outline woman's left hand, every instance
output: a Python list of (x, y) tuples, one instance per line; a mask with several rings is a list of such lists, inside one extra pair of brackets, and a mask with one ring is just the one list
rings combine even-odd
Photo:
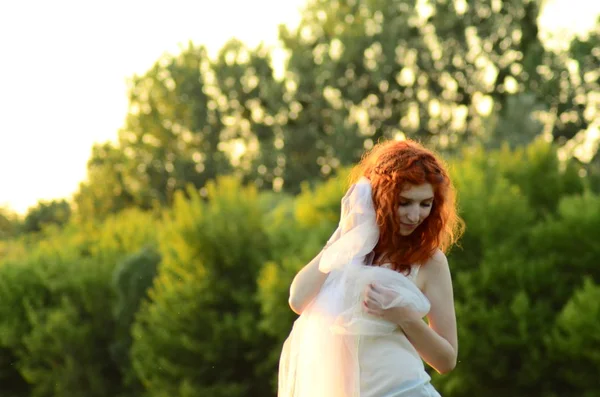
[(391, 302), (396, 299), (396, 293), (384, 288), (379, 287), (372, 283), (367, 286), (362, 304), (364, 310), (369, 314), (383, 319), (396, 324), (401, 327), (408, 323), (421, 320), (419, 314), (413, 310), (407, 307), (396, 306), (388, 308), (384, 308), (383, 302)]

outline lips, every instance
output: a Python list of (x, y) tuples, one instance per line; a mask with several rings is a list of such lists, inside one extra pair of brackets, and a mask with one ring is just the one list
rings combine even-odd
[(402, 225), (409, 228), (414, 228), (419, 224), (409, 224), (401, 222)]

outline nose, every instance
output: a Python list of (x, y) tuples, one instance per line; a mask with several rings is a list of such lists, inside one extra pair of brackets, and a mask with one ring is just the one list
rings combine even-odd
[(407, 220), (411, 223), (417, 223), (419, 219), (419, 211), (418, 207), (415, 206), (411, 206), (409, 210), (408, 210), (406, 214)]

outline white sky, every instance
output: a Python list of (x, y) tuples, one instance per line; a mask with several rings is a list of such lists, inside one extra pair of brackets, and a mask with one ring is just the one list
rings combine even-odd
[[(212, 51), (218, 50), (226, 40), (235, 35), (253, 47), (261, 41), (276, 44), (278, 24), (283, 23), (294, 26), (299, 20), (299, 8), (305, 0), (170, 0), (166, 1), (114, 0), (98, 1), (36, 0), (0, 1), (0, 206), (8, 206), (22, 214), (40, 199), (69, 197), (85, 177), (86, 165), (93, 143), (114, 140), (127, 112), (126, 79), (135, 73), (142, 74), (165, 52), (175, 52), (190, 39), (196, 44), (204, 44)], [(551, 0), (542, 21), (554, 29), (583, 30), (592, 26), (600, 10), (600, 0)]]

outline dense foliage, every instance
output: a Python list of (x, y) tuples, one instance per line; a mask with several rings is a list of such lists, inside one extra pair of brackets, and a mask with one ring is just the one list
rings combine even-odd
[(249, 49), (239, 41), (228, 42), (214, 60), (203, 47), (191, 44), (178, 54), (163, 56), (146, 74), (130, 79), (130, 112), (116, 142), (93, 147), (85, 180), (72, 201), (41, 202), (22, 218), (0, 207), (0, 395), (10, 397), (118, 396), (123, 397), (274, 397), (279, 353), (295, 318), (287, 303), (289, 285), (295, 273), (316, 255), (336, 226), (349, 167), (380, 138), (416, 137), (446, 156), (459, 194), (460, 211), (468, 231), (448, 256), (453, 276), (459, 331), (459, 364), (447, 375), (433, 374), (433, 382), (445, 397), (480, 396), (600, 396), (597, 370), (600, 366), (600, 159), (592, 131), (599, 126), (600, 29), (573, 41), (566, 51), (549, 51), (540, 41), (538, 25), (541, 0), (415, 1), (411, 0), (313, 0), (307, 3), (300, 26), (292, 31), (282, 27), (279, 38), (289, 57), (283, 71), (275, 71), (268, 48)]

